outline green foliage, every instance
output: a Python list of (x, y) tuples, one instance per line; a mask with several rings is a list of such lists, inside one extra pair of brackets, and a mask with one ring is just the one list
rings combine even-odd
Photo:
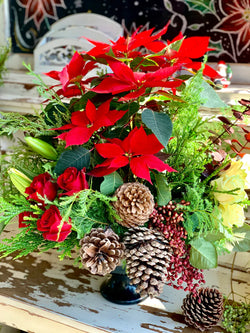
[(172, 133), (172, 129), (173, 125), (171, 120), (167, 114), (155, 112), (149, 109), (145, 109), (142, 113), (142, 121), (155, 135), (164, 147), (166, 146), (170, 138)]
[(85, 167), (89, 167), (90, 161), (90, 152), (86, 148), (79, 146), (78, 146), (71, 149), (64, 151), (60, 156), (55, 167), (54, 172), (58, 175), (62, 174), (68, 167), (75, 167), (79, 170), (80, 170)]
[(246, 327), (250, 324), (250, 306), (249, 302), (248, 304), (244, 302), (239, 303), (233, 302), (232, 304), (226, 299), (224, 303), (224, 309), (222, 323), (223, 328), (225, 328), (227, 332), (234, 333), (247, 333), (247, 329), (250, 327)]
[(21, 142), (17, 145), (12, 147), (12, 151), (9, 152), (4, 155), (0, 155), (0, 169), (1, 173), (0, 182), (0, 196), (2, 196), (6, 199), (9, 197), (10, 193), (16, 193), (16, 191), (12, 184), (12, 183), (8, 174), (8, 169), (11, 167), (16, 169), (24, 173), (28, 177), (32, 179), (37, 175), (44, 172), (44, 160), (40, 156), (33, 152), (31, 150), (28, 146)]
[(119, 218), (116, 212), (112, 207), (111, 202), (116, 199), (107, 197), (107, 196), (97, 191), (90, 190), (84, 190), (80, 192), (75, 195), (69, 197), (63, 198), (58, 206), (62, 214), (63, 219), (66, 220), (70, 217), (72, 221), (72, 227), (77, 233), (77, 238), (80, 239), (94, 227), (101, 227), (105, 228), (111, 225), (114, 231), (122, 232), (122, 228), (119, 227), (115, 221), (115, 219), (119, 219)]
[(4, 84), (3, 83), (3, 79), (2, 75), (6, 70), (5, 63), (9, 54), (9, 53), (11, 49), (11, 45), (10, 40), (9, 40), (6, 46), (0, 46), (0, 85)]
[(249, 251), (250, 247), (250, 225), (246, 224), (245, 223), (242, 227), (236, 228), (233, 229), (233, 234), (234, 246), (233, 251), (241, 252), (245, 252)]
[(123, 181), (121, 177), (118, 172), (114, 172), (109, 175), (105, 176), (104, 175), (104, 179), (100, 186), (100, 191), (102, 194), (109, 195), (114, 193), (117, 188), (123, 184)]
[(209, 132), (207, 128), (208, 120), (203, 120), (199, 113), (199, 108), (202, 102), (201, 91), (202, 93), (202, 81), (203, 83), (202, 73), (199, 71), (195, 76), (188, 80), (188, 84), (184, 88), (181, 93), (182, 98), (185, 102), (172, 101), (167, 104), (166, 112), (168, 112), (173, 122), (173, 127), (172, 140), (170, 140), (166, 148), (166, 152), (169, 156), (167, 162), (171, 166), (173, 166), (178, 172), (167, 174), (168, 183), (172, 183), (177, 188), (181, 185), (192, 184), (195, 178), (200, 177), (205, 165), (212, 160), (207, 153), (211, 144), (209, 138), (211, 134)]
[(212, 108), (225, 108), (227, 105), (223, 102), (219, 96), (215, 91), (212, 86), (205, 81), (203, 80), (201, 84), (203, 89), (201, 92), (200, 96), (203, 101), (202, 104), (203, 107)]
[(185, 220), (183, 224), (188, 233), (189, 237), (193, 237), (195, 233), (205, 233), (209, 230), (210, 231), (216, 228), (213, 221), (211, 217), (212, 212), (214, 208), (213, 202), (208, 199), (206, 193), (206, 187), (201, 184), (200, 180), (197, 179), (192, 186), (187, 185), (185, 189), (185, 193), (183, 195), (185, 201), (190, 203), (190, 205), (186, 207), (184, 212)]
[(198, 237), (193, 239), (190, 243), (191, 247), (190, 252), (190, 263), (195, 267), (199, 269), (209, 269), (217, 267), (217, 260), (218, 258), (216, 248), (211, 242), (207, 241), (203, 238)]
[(49, 130), (50, 126), (45, 123), (44, 119), (41, 115), (37, 113), (34, 115), (28, 114), (26, 115), (18, 113), (13, 112), (7, 113), (9, 112), (0, 112), (0, 136), (6, 135), (10, 136), (20, 131), (24, 132), (30, 135), (39, 136), (50, 136), (54, 135), (53, 131)]
[(1, 210), (0, 219), (0, 223), (3, 227), (9, 223), (17, 216), (21, 213), (25, 211), (32, 211), (35, 213), (39, 213), (42, 211), (38, 207), (34, 205), (34, 206), (29, 203), (24, 196), (16, 195), (10, 195), (7, 202), (3, 197), (0, 197), (0, 212)]
[(171, 194), (170, 187), (166, 180), (166, 178), (164, 175), (160, 174), (155, 174), (155, 178), (157, 191), (157, 204), (160, 206), (166, 205), (171, 199), (172, 195)]

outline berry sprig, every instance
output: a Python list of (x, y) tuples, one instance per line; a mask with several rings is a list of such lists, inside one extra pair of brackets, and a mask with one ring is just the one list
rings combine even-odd
[[(205, 283), (204, 277), (202, 271), (192, 266), (189, 261), (189, 248), (186, 244), (185, 241), (187, 237), (187, 233), (182, 224), (184, 220), (183, 213), (175, 203), (171, 201), (166, 205), (160, 207), (156, 205), (150, 217), (150, 225), (163, 233), (168, 240), (170, 245), (173, 250), (173, 254), (171, 260), (172, 264), (168, 267), (168, 285), (172, 286), (176, 289), (182, 289), (195, 293), (200, 284)], [(177, 205), (188, 206), (190, 203), (183, 200)]]
[(246, 333), (247, 331), (247, 327), (250, 323), (250, 304), (244, 303), (244, 302), (240, 304), (235, 303), (231, 304), (226, 304), (224, 307), (222, 326), (226, 329), (227, 332), (236, 333)]

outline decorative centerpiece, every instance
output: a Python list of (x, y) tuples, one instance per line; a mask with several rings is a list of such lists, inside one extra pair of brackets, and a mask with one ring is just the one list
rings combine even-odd
[[(166, 42), (160, 39), (167, 31), (167, 26), (154, 35), (153, 30), (137, 31), (129, 38), (121, 37), (116, 41), (106, 44), (90, 40), (94, 47), (88, 52), (76, 52), (68, 64), (60, 71), (52, 71), (45, 74), (55, 81), (55, 85), (48, 86), (27, 67), (35, 78), (39, 91), (45, 100), (40, 111), (33, 114), (2, 113), (0, 135), (11, 135), (20, 129), (24, 136), (7, 156), (1, 156), (1, 178), (0, 219), (2, 231), (9, 223), (15, 223), (16, 234), (1, 241), (0, 250), (3, 257), (15, 252), (15, 258), (26, 255), (33, 251), (45, 251), (56, 247), (60, 260), (76, 251), (76, 263), (89, 270), (92, 274), (103, 275), (110, 273), (123, 263), (130, 281), (140, 295), (154, 297), (160, 294), (165, 284), (192, 292), (192, 297), (204, 300), (208, 292), (211, 305), (216, 300), (219, 310), (221, 303), (221, 298), (216, 291), (199, 290), (200, 285), (205, 283), (202, 270), (216, 267), (219, 253), (249, 250), (246, 239), (250, 228), (245, 222), (244, 209), (249, 202), (245, 190), (249, 185), (249, 157), (245, 154), (249, 149), (250, 134), (242, 119), (250, 114), (250, 102), (243, 99), (234, 111), (221, 102), (212, 85), (218, 73), (204, 63), (198, 61), (209, 49), (209, 37), (196, 37), (184, 38), (180, 33), (174, 40)], [(229, 113), (212, 120), (199, 114), (200, 106), (222, 108)], [(212, 325), (219, 320), (221, 309), (211, 318)], [(187, 313), (188, 323), (194, 323), (193, 316)], [(194, 302), (190, 296), (185, 305)], [(206, 318), (210, 316), (205, 308)]]

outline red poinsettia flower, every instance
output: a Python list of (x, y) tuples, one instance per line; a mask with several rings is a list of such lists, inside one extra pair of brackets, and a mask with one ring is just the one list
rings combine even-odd
[(40, 29), (40, 26), (43, 20), (47, 17), (56, 20), (58, 19), (57, 12), (57, 8), (55, 7), (59, 7), (66, 8), (64, 1), (65, 0), (18, 0), (16, 1), (18, 5), (25, 8), (25, 20), (24, 22), (25, 24), (32, 20), (34, 20), (34, 22), (38, 30)]
[(66, 141), (66, 147), (74, 145), (80, 145), (85, 143), (89, 140), (93, 133), (99, 129), (104, 126), (111, 126), (115, 124), (115, 122), (122, 118), (127, 111), (110, 110), (110, 100), (106, 101), (97, 108), (95, 106), (89, 99), (85, 107), (87, 108), (83, 111), (77, 111), (72, 113), (71, 118), (71, 123), (63, 126), (59, 128), (55, 128), (52, 130), (70, 130), (62, 134), (57, 137)]
[(133, 51), (143, 46), (147, 49), (153, 52), (158, 52), (162, 50), (166, 45), (164, 42), (159, 40), (161, 36), (163, 36), (167, 31), (169, 24), (167, 24), (164, 28), (157, 33), (152, 35), (154, 28), (140, 32), (138, 34), (138, 28), (132, 35), (132, 36), (127, 38), (121, 37), (115, 42), (111, 41), (112, 45), (88, 39), (95, 47), (86, 53), (97, 58), (102, 57), (110, 58), (106, 55), (112, 50), (113, 54), (117, 57), (123, 57), (125, 56), (129, 58), (134, 58), (142, 54), (138, 51)]
[(152, 73), (134, 72), (126, 64), (117, 61), (113, 61), (109, 63), (113, 73), (108, 75), (99, 85), (91, 90), (98, 93), (107, 93), (118, 94), (123, 92), (132, 91), (120, 99), (124, 101), (136, 98), (144, 94), (147, 87), (161, 87), (174, 88), (180, 86), (183, 81), (181, 80), (167, 80), (170, 76), (176, 72), (180, 67), (180, 65), (170, 67), (162, 68)]
[[(60, 71), (51, 71), (45, 74), (50, 77), (61, 82), (62, 87), (62, 91), (67, 97), (72, 96), (72, 92), (75, 95), (83, 92), (80, 90), (84, 90), (83, 84), (87, 84), (89, 80), (82, 81), (82, 78), (92, 70), (95, 66), (94, 62), (90, 61), (85, 61), (81, 55), (77, 52), (75, 52), (70, 62)], [(76, 85), (76, 84), (80, 85), (81, 89)], [(60, 94), (60, 90), (56, 93)]]
[(123, 141), (117, 138), (108, 140), (108, 143), (104, 143), (96, 144), (95, 147), (97, 151), (102, 157), (107, 158), (104, 162), (96, 166), (90, 173), (90, 175), (99, 177), (107, 175), (129, 164), (133, 174), (140, 178), (145, 179), (151, 183), (151, 181), (149, 169), (154, 169), (160, 172), (167, 170), (169, 172), (176, 172), (173, 168), (163, 162), (157, 157), (154, 155), (164, 148), (162, 144), (158, 140), (154, 134), (147, 135), (142, 126), (139, 128), (135, 127)]
[(225, 33), (233, 34), (237, 34), (237, 52), (239, 56), (250, 44), (250, 1), (248, 0), (241, 1), (235, 0), (231, 0), (223, 1), (219, 1), (219, 6), (221, 11), (225, 16), (215, 27), (214, 29)]
[[(168, 48), (166, 48), (166, 53), (162, 56), (156, 56), (151, 58), (157, 63), (159, 67), (169, 66), (169, 63), (174, 63), (175, 65), (179, 64), (181, 67), (195, 70), (199, 70), (203, 64), (203, 62), (193, 61), (193, 59), (201, 58), (204, 54), (210, 50), (213, 50), (209, 46), (209, 37), (193, 37), (185, 38), (181, 33), (172, 40), (172, 41), (168, 43)], [(205, 64), (203, 74), (211, 78), (214, 78), (219, 76), (217, 72), (211, 67)], [(171, 47), (174, 43), (181, 40), (182, 40), (181, 46), (178, 51)], [(157, 68), (156, 66), (152, 68), (146, 68), (152, 70)]]

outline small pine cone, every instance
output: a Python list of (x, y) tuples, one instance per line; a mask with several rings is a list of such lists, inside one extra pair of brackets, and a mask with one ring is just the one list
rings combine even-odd
[(183, 301), (182, 310), (183, 308), (186, 323), (191, 326), (202, 331), (207, 330), (211, 328), (217, 324), (220, 320), (223, 313), (223, 295), (216, 289), (204, 288), (200, 288), (196, 295), (192, 293), (188, 294)]
[(124, 236), (124, 243), (126, 247), (125, 256), (128, 276), (132, 284), (137, 286), (136, 291), (141, 294), (141, 296), (147, 295), (151, 297), (158, 296), (163, 291), (163, 287), (167, 279), (168, 269), (172, 255), (172, 251), (167, 240), (160, 232), (143, 227), (136, 227), (127, 231)]
[(81, 246), (80, 251), (81, 261), (92, 274), (101, 275), (105, 275), (109, 273), (115, 269), (119, 264), (121, 260), (124, 256), (124, 252), (125, 248), (124, 244), (119, 241), (119, 236), (110, 229), (104, 230), (101, 228), (95, 228), (97, 229), (92, 229), (90, 233), (86, 234), (82, 240), (81, 238), (80, 245)]
[(128, 228), (132, 227), (141, 226), (145, 224), (149, 219), (150, 214), (153, 212), (154, 206), (154, 199), (149, 189), (144, 185), (137, 182), (132, 183), (125, 183), (118, 188), (115, 193), (117, 200), (113, 204), (113, 205), (121, 219), (116, 222)]

